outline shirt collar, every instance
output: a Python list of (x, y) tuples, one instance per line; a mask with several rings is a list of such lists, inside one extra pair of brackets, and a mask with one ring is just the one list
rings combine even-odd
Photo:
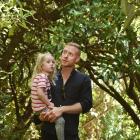
[[(62, 77), (61, 70), (61, 68), (58, 72), (57, 76), (60, 77)], [(76, 69), (73, 69), (70, 75), (71, 78), (72, 74), (73, 76), (76, 71)]]

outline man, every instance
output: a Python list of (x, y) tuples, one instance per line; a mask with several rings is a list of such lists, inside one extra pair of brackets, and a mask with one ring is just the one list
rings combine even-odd
[(58, 117), (63, 116), (65, 120), (65, 140), (79, 140), (78, 131), (79, 121), (79, 117), (80, 113), (85, 113), (89, 111), (92, 106), (92, 97), (91, 82), (89, 78), (89, 77), (84, 74), (81, 73), (75, 69), (75, 64), (77, 64), (80, 59), (80, 52), (79, 45), (71, 42), (66, 44), (62, 52), (60, 60), (61, 62), (61, 68), (60, 72), (58, 72), (56, 79), (56, 84), (55, 91), (52, 96), (53, 101), (56, 107), (55, 107), (50, 111), (46, 113), (42, 113), (39, 118), (43, 121), (41, 133), (42, 137), (43, 140), (57, 140), (56, 135), (54, 124)]

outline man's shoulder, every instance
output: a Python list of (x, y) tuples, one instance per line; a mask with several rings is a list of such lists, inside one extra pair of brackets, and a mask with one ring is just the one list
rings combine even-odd
[(89, 76), (85, 73), (78, 70), (75, 70), (76, 76), (81, 78), (84, 79), (89, 79), (90, 80)]
[(78, 70), (76, 70), (74, 71), (78, 74), (77, 75), (84, 77), (89, 77), (87, 74)]

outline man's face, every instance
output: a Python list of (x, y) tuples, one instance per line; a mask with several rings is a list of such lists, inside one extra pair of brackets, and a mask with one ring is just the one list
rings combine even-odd
[(73, 67), (79, 60), (80, 59), (79, 52), (78, 48), (77, 48), (73, 46), (65, 46), (62, 53), (60, 58), (61, 62), (61, 65), (64, 67)]

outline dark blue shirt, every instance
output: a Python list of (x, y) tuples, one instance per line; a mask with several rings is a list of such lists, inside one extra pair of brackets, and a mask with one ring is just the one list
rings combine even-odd
[[(69, 78), (66, 82), (64, 86), (63, 81), (63, 80), (62, 76), (60, 72), (57, 74), (56, 81), (56, 86), (54, 94), (54, 102), (56, 106), (65, 105), (72, 105), (78, 102), (79, 103), (81, 104), (82, 108), (82, 112), (85, 113), (89, 111), (92, 106), (92, 95), (91, 82), (89, 78), (89, 77), (84, 74), (80, 73), (79, 71), (73, 70)], [(63, 114), (63, 116), (65, 120), (65, 129), (66, 133), (70, 133), (75, 134), (73, 133), (78, 133), (79, 118), (79, 114)]]
[[(91, 82), (90, 78), (86, 75), (79, 72), (80, 71), (73, 70), (69, 78), (65, 84), (64, 86), (63, 81), (63, 79), (60, 71), (56, 76), (55, 85), (55, 90), (52, 94), (52, 98), (55, 105), (57, 106), (72, 105), (76, 103), (80, 103), (82, 107), (82, 113), (85, 113), (89, 111), (92, 106), (92, 95)], [(63, 116), (65, 120), (65, 134), (72, 135), (78, 134), (79, 119), (79, 115), (81, 114), (68, 114), (64, 113)], [(54, 124), (50, 124), (46, 122), (45, 126), (43, 127), (47, 130), (45, 131), (53, 131), (55, 132), (54, 128)]]

